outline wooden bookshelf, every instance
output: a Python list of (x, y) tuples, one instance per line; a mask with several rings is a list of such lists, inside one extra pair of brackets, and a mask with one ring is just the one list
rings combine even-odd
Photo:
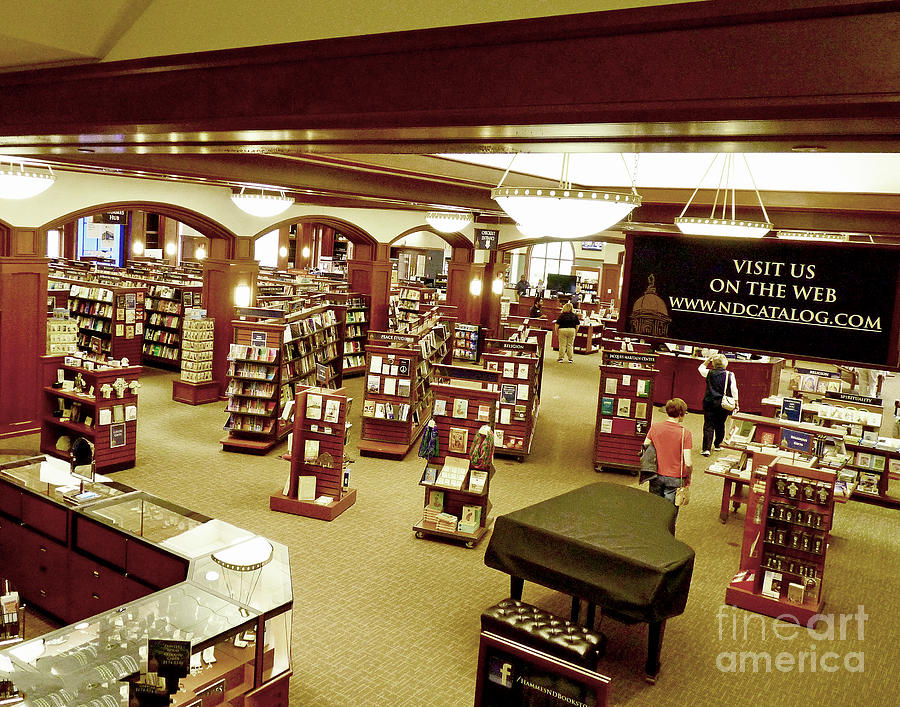
[[(43, 359), (43, 403), (40, 448), (42, 452), (68, 461), (71, 441), (82, 436), (94, 445), (94, 464), (97, 472), (105, 473), (133, 467), (135, 463), (138, 395), (128, 384), (139, 381), (141, 366), (116, 367), (100, 370), (79, 365), (66, 365), (64, 356), (48, 356)], [(60, 385), (60, 374), (67, 383)], [(59, 440), (68, 437), (68, 444)]]
[(201, 305), (201, 286), (192, 287), (158, 283), (149, 285), (144, 305), (144, 339), (142, 347), (142, 360), (150, 364), (168, 367), (178, 367), (180, 363), (185, 309)]
[[(500, 372), (491, 370), (436, 364), (434, 368), (435, 381), (432, 385), (434, 397), (434, 414), (430, 424), (435, 426), (438, 436), (438, 454), (427, 461), (420, 483), (425, 488), (423, 518), (412, 527), (418, 538), (436, 537), (464, 542), (467, 548), (472, 548), (486, 535), (493, 521), (489, 516), (492, 506), (489, 498), (490, 481), (494, 471), (493, 466), (484, 471), (483, 487), (473, 488), (472, 470), (468, 469), (455, 486), (442, 482), (441, 471), (450, 457), (450, 464), (461, 464), (467, 467), (472, 444), (476, 434), (485, 425), (490, 427), (497, 414), (500, 393), (493, 389), (500, 384)], [(467, 516), (477, 516), (477, 526), (473, 532), (441, 528), (431, 516), (436, 509), (434, 501), (440, 497), (440, 512), (462, 519)]]
[(476, 362), (479, 360), (484, 338), (484, 328), (477, 325), (457, 323), (455, 329), (453, 352), (453, 359), (463, 361)]
[(116, 359), (126, 358), (131, 362), (140, 361), (144, 322), (144, 302), (146, 289), (141, 287), (123, 287), (108, 285), (102, 286), (92, 283), (75, 283), (70, 286), (68, 305), (70, 316), (76, 320), (79, 326), (78, 347), (82, 350)]
[(513, 457), (522, 462), (530, 452), (540, 405), (539, 386), (541, 372), (535, 344), (508, 342), (511, 346), (531, 349), (531, 351), (501, 350), (495, 345), (493, 351), (484, 353), (482, 357), (484, 367), (488, 370), (498, 372), (500, 377), (498, 390), (500, 394), (497, 420), (494, 425), (495, 443), (495, 454)]
[(194, 405), (210, 403), (219, 400), (219, 382), (214, 380), (212, 371), (215, 321), (211, 318), (187, 318), (182, 325), (181, 374), (179, 379), (173, 380), (173, 400)]
[(393, 458), (403, 458), (414, 444), (431, 415), (431, 378), (433, 364), (448, 363), (452, 354), (450, 346), (453, 335), (453, 324), (447, 319), (434, 315), (414, 332), (408, 334), (370, 331), (366, 345), (367, 365), (361, 437), (359, 444), (360, 454)]
[(636, 474), (640, 468), (640, 452), (651, 422), (653, 410), (652, 396), (655, 377), (658, 371), (655, 367), (656, 354), (603, 349), (602, 356), (598, 404), (595, 430), (594, 467), (597, 472), (610, 468), (625, 470)]
[(725, 603), (772, 617), (805, 625), (824, 608), (822, 584), (835, 500), (835, 473), (831, 470), (810, 468), (779, 461), (772, 461), (756, 467), (753, 471), (743, 538), (740, 569), (726, 589)]
[[(337, 517), (356, 502), (356, 489), (349, 488), (349, 473), (345, 466), (345, 446), (349, 433), (348, 417), (350, 401), (344, 388), (335, 390), (304, 386), (298, 391), (293, 411), (292, 451), (287, 457), (290, 462), (289, 478), (284, 492), (270, 496), (270, 509), (330, 521)], [(306, 484), (301, 482), (301, 477), (312, 477), (312, 494), (308, 497), (299, 497)], [(328, 503), (315, 502), (322, 497), (331, 497)]]

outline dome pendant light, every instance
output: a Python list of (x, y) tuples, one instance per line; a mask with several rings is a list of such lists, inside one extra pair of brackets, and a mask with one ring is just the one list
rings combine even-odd
[[(754, 221), (736, 218), (734, 174), (734, 155), (730, 154), (724, 155), (723, 165), (709, 217), (684, 216), (702, 185), (704, 180), (720, 155), (717, 152), (680, 215), (673, 222), (684, 234), (712, 236), (760, 238), (773, 229), (774, 225), (770, 222), (751, 172), (745, 155), (742, 156), (761, 210), (764, 221)], [(716, 210), (720, 193), (722, 193), (721, 213), (716, 218)], [(728, 210), (730, 191), (730, 219)]]
[(543, 237), (561, 239), (573, 239), (582, 238), (604, 231), (620, 221), (641, 204), (641, 196), (637, 193), (633, 180), (631, 193), (621, 193), (573, 188), (568, 180), (570, 155), (564, 153), (559, 187), (502, 187), (503, 183), (512, 166), (511, 162), (497, 188), (491, 190), (491, 196), (516, 223), (522, 233), (531, 237)]
[(20, 161), (17, 165), (12, 162), (7, 166), (0, 160), (0, 198), (7, 199), (26, 199), (39, 195), (51, 187), (56, 181), (51, 169), (48, 165), (46, 173), (27, 167)]
[(262, 188), (259, 194), (253, 193), (245, 193), (246, 187), (242, 187), (240, 193), (231, 195), (231, 199), (235, 205), (247, 214), (263, 218), (275, 216), (282, 213), (295, 203), (293, 198), (285, 196), (284, 192), (280, 190), (279, 195), (267, 195)]

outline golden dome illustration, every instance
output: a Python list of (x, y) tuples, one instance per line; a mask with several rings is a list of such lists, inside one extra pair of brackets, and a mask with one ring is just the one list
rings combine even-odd
[(629, 317), (629, 328), (631, 332), (653, 336), (667, 336), (669, 324), (671, 321), (665, 301), (657, 294), (655, 284), (655, 275), (651, 274), (648, 277), (648, 284), (644, 294), (635, 301)]

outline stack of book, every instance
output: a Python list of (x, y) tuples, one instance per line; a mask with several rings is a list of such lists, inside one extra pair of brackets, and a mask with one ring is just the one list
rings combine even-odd
[(444, 494), (440, 491), (431, 491), (429, 494), (429, 502), (424, 509), (423, 520), (426, 522), (437, 524), (440, 515), (442, 515)]
[(437, 517), (436, 524), (437, 530), (448, 532), (457, 532), (458, 518), (450, 514), (441, 512)]

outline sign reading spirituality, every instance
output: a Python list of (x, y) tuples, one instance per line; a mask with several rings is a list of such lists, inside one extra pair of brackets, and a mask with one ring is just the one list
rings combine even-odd
[(725, 348), (794, 355), (896, 369), (898, 365), (898, 310), (896, 306), (900, 252), (899, 248), (826, 243), (785, 242), (774, 239), (747, 239), (632, 233), (627, 238), (621, 331), (671, 341), (697, 342)]

